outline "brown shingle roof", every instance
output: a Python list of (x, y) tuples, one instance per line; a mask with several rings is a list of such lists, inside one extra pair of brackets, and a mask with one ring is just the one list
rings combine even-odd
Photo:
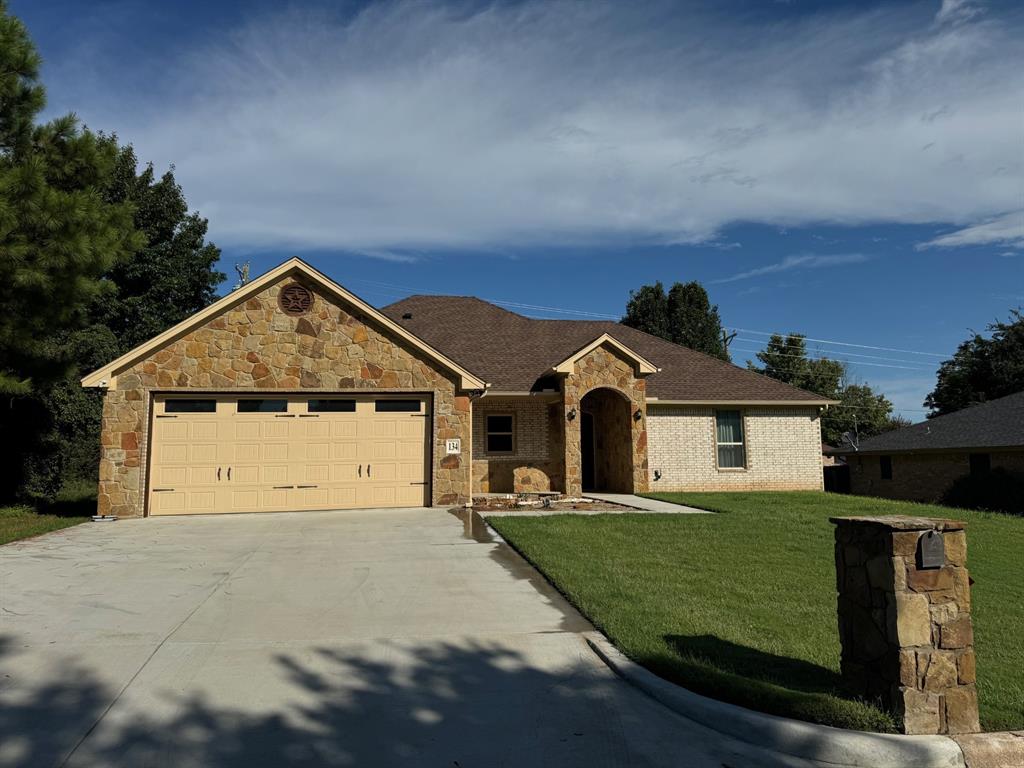
[(713, 401), (827, 402), (824, 398), (612, 321), (554, 320), (528, 318), (473, 297), (414, 295), (380, 310), (437, 349), (488, 382), (494, 391), (528, 391), (537, 387), (538, 380), (551, 374), (551, 369), (605, 332), (657, 366), (662, 370), (648, 377), (648, 395), (662, 400)]
[[(973, 406), (917, 424), (892, 431), (861, 441), (859, 452), (894, 453), (904, 451), (983, 449), (1013, 447), (1024, 448), (1024, 391)], [(854, 453), (853, 447), (842, 446), (840, 450), (847, 454)]]

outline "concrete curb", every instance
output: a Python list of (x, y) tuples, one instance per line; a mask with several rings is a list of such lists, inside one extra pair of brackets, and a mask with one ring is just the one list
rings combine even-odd
[(964, 752), (967, 768), (1021, 768), (1024, 764), (1024, 730), (963, 735), (954, 737)]
[(587, 643), (608, 667), (626, 681), (643, 691), (680, 715), (736, 740), (784, 755), (850, 768), (966, 768), (964, 753), (954, 739), (943, 736), (906, 736), (852, 731), (767, 715), (701, 696), (660, 678), (629, 659), (598, 632), (584, 633)]

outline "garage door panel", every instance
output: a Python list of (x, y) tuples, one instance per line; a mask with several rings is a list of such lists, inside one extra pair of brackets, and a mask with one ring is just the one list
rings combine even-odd
[(330, 444), (325, 442), (323, 443), (310, 443), (305, 446), (305, 458), (309, 461), (322, 461), (330, 458)]
[(331, 507), (340, 509), (347, 508), (352, 508), (357, 506), (357, 496), (355, 487), (340, 487), (329, 489), (329, 498)]
[(308, 412), (306, 397), (289, 397), (287, 411), (238, 411), (234, 397), (221, 397), (213, 410), (207, 405), (204, 412), (176, 405), (174, 415), (164, 417), (160, 397), (156, 402), (151, 474), (154, 488), (168, 488), (171, 492), (151, 494), (151, 514), (174, 514), (404, 506), (425, 504), (429, 419), (406, 412), (378, 409), (372, 396), (355, 398), (355, 411), (349, 405), (332, 410), (321, 401), (316, 413)]
[(207, 443), (205, 444), (194, 444), (188, 447), (189, 463), (199, 462), (217, 462), (218, 447), (216, 443)]
[(326, 482), (330, 480), (330, 465), (325, 464), (306, 464), (304, 468), (304, 473), (303, 482), (312, 483)]
[(186, 474), (185, 483), (190, 486), (203, 485), (214, 485), (217, 481), (217, 467), (212, 465), (205, 465), (203, 466), (192, 466), (186, 468)]
[(335, 442), (330, 445), (330, 459), (338, 461), (354, 461), (358, 458), (359, 452), (359, 443), (354, 442)]
[(359, 434), (359, 425), (355, 420), (346, 418), (333, 421), (330, 425), (330, 433), (333, 437), (340, 438), (356, 438)]

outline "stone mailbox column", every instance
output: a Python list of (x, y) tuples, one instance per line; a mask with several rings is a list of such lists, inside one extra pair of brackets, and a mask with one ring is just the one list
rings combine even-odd
[(855, 693), (902, 716), (904, 733), (913, 734), (969, 733), (980, 730), (976, 689), (969, 579), (966, 564), (966, 540), (963, 523), (949, 520), (896, 516), (831, 518), (835, 531), (839, 629), (842, 646), (841, 670), (844, 680)]

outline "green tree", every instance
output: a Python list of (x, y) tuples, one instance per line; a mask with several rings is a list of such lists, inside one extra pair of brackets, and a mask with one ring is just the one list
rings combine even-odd
[(975, 404), (1024, 390), (1024, 314), (1019, 310), (1011, 310), (1009, 322), (997, 322), (988, 326), (989, 338), (975, 332), (972, 337), (961, 343), (951, 359), (943, 362), (938, 371), (935, 389), (926, 397), (925, 406), (931, 409), (929, 417), (950, 413)]
[(840, 388), (839, 396), (840, 404), (828, 408), (821, 416), (822, 439), (829, 444), (838, 445), (842, 443), (844, 434), (849, 433), (861, 440), (905, 425), (905, 421), (892, 416), (893, 405), (884, 395), (874, 392), (872, 388), (865, 384), (848, 384)]
[(632, 291), (622, 323), (681, 345), (728, 361), (729, 357), (723, 337), (722, 325), (717, 306), (711, 305), (707, 292), (700, 283), (693, 281), (688, 283), (675, 283), (667, 293), (661, 281)]
[[(145, 245), (104, 275), (110, 287), (86, 312), (91, 323), (54, 341), (68, 349), (75, 366), (67, 376), (47, 384), (23, 404), (21, 414), (33, 424), (39, 440), (24, 454), (20, 482), (22, 495), (37, 499), (51, 499), (63, 485), (95, 482), (99, 453), (102, 392), (82, 389), (78, 382), (80, 375), (95, 369), (202, 309), (216, 298), (215, 289), (226, 276), (214, 268), (221, 251), (205, 240), (208, 221), (190, 212), (182, 190), (170, 170), (157, 179), (151, 164), (139, 171), (136, 155), (130, 144), (118, 149), (114, 172), (104, 193), (108, 200), (133, 206), (135, 227), (144, 237)], [(103, 140), (117, 144), (112, 136)]]
[(131, 144), (119, 149), (112, 181), (106, 196), (113, 202), (131, 204), (134, 208), (134, 225), (145, 238), (145, 245), (131, 257), (116, 264), (106, 275), (114, 287), (109, 296), (94, 304), (90, 314), (94, 323), (110, 329), (125, 352), (207, 306), (216, 298), (216, 287), (227, 277), (215, 268), (221, 252), (214, 244), (205, 242), (209, 222), (197, 213), (190, 212), (182, 189), (175, 179), (172, 168), (157, 178), (151, 163), (139, 172), (136, 154)]
[(108, 288), (104, 276), (141, 244), (133, 226), (131, 204), (107, 201), (102, 193), (117, 160), (113, 144), (80, 127), (72, 114), (38, 126), (34, 121), (44, 104), (44, 90), (39, 81), (40, 59), (23, 24), (7, 11), (6, 3), (0, 2), (0, 271), (0, 394), (25, 394), (42, 383), (59, 379), (73, 362), (68, 347), (57, 340), (60, 335), (82, 326), (88, 307)]
[(835, 446), (842, 443), (844, 434), (849, 433), (860, 438), (869, 437), (899, 426), (901, 421), (892, 417), (892, 403), (865, 384), (848, 383), (846, 366), (842, 362), (823, 357), (813, 359), (808, 356), (805, 337), (799, 334), (789, 334), (785, 337), (777, 334), (771, 336), (765, 350), (756, 354), (761, 366), (748, 361), (748, 369), (829, 399), (840, 401), (824, 411), (821, 418), (822, 440)]
[(811, 359), (808, 355), (804, 336), (799, 334), (789, 334), (784, 337), (779, 334), (773, 334), (770, 338), (764, 350), (756, 354), (761, 366), (748, 361), (747, 365), (749, 369), (788, 384), (831, 399), (838, 399), (842, 382), (846, 372), (844, 363), (826, 358)]

